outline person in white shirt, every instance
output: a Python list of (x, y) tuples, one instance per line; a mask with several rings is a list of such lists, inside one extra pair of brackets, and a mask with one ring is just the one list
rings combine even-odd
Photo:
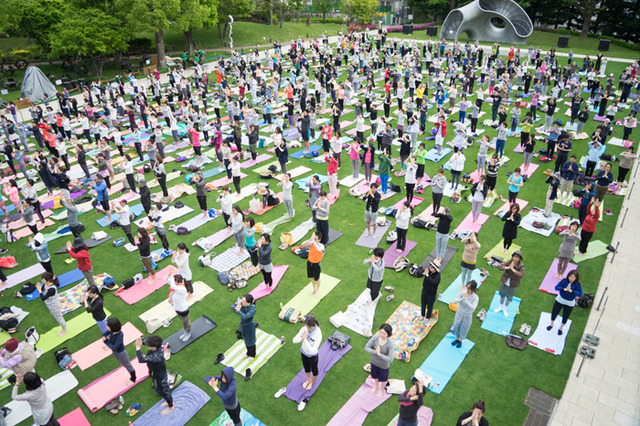
[(193, 296), (193, 290), (191, 281), (192, 279), (192, 273), (189, 264), (189, 256), (190, 258), (189, 250), (184, 242), (177, 245), (177, 250), (173, 253), (172, 257), (172, 261), (178, 268), (181, 276), (184, 278), (187, 291), (189, 293), (188, 300)]
[(123, 199), (118, 203), (113, 204), (115, 210), (119, 215), (120, 217), (118, 221), (123, 231), (131, 244), (135, 246), (133, 235), (132, 237), (131, 229), (130, 208), (129, 208), (127, 200)]
[(293, 182), (291, 181), (291, 177), (290, 173), (284, 173), (282, 177), (282, 181), (277, 185), (283, 187), (283, 202), (287, 212), (287, 216), (292, 219), (295, 215), (295, 211), (293, 208), (293, 201), (292, 194)]
[(187, 291), (185, 279), (179, 274), (172, 276), (170, 273), (166, 280), (169, 285), (170, 290), (169, 293), (169, 301), (182, 323), (184, 332), (178, 337), (185, 343), (191, 336), (191, 324), (189, 314), (189, 304), (187, 300)]
[(457, 147), (454, 147), (454, 153), (451, 157), (450, 161), (452, 177), (451, 182), (451, 187), (454, 191), (457, 189), (462, 171), (463, 171), (466, 158), (462, 152), (462, 150)]
[(223, 216), (225, 224), (230, 232), (231, 230), (231, 224), (230, 220), (232, 212), (233, 202), (229, 187), (225, 185), (221, 188), (222, 192), (220, 196), (218, 197), (217, 202), (220, 202), (222, 213), (223, 211)]
[(311, 390), (318, 375), (318, 353), (322, 340), (322, 333), (316, 318), (312, 315), (305, 316), (305, 324), (293, 339), (294, 344), (301, 343), (301, 350), (303, 366), (307, 379), (302, 385), (305, 390)]

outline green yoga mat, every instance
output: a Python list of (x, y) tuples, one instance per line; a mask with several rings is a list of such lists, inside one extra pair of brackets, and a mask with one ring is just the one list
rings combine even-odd
[(483, 257), (488, 261), (493, 255), (498, 256), (506, 260), (510, 258), (516, 250), (521, 250), (521, 247), (515, 244), (512, 244), (508, 251), (508, 255), (502, 252), (503, 244), (504, 240), (502, 240)]
[[(40, 334), (40, 339), (35, 348), (42, 350), (43, 354), (61, 345), (66, 341), (78, 335), (93, 326), (96, 326), (96, 333), (100, 332), (91, 314), (84, 312), (83, 313), (66, 322), (68, 333), (61, 337), (57, 335), (60, 330), (59, 326), (41, 335)], [(112, 314), (105, 308), (105, 313), (108, 317)]]
[(320, 281), (319, 294), (315, 297), (309, 294), (313, 291), (311, 282), (306, 286), (292, 299), (287, 303), (284, 306), (300, 310), (302, 316), (306, 315), (327, 295), (339, 284), (340, 280), (325, 274), (321, 272)]
[(602, 255), (606, 255), (610, 252), (606, 248), (608, 245), (600, 240), (596, 240), (590, 242), (586, 253), (582, 255), (578, 255), (578, 249), (576, 246), (575, 255), (572, 261), (578, 263), (598, 257)]
[(224, 354), (224, 359), (221, 364), (233, 367), (235, 372), (244, 377), (247, 369), (250, 368), (253, 376), (257, 370), (261, 368), (282, 346), (280, 338), (256, 328), (256, 356), (252, 361), (245, 357), (246, 351), (246, 347), (243, 340), (239, 340), (229, 349)]
[[(274, 161), (261, 166), (256, 168), (252, 170), (253, 172), (260, 173), (268, 170), (269, 167), (273, 165), (277, 167), (278, 171), (280, 170), (280, 165), (278, 161)], [(290, 163), (289, 161), (288, 165)]]

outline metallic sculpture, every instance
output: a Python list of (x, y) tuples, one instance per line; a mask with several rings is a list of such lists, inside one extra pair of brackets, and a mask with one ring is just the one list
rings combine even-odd
[(230, 47), (231, 51), (233, 48), (233, 40), (232, 36), (233, 30), (233, 26), (234, 20), (232, 16), (230, 15), (228, 15), (229, 19), (229, 29)]
[[(490, 41), (497, 41), (510, 44), (526, 44), (528, 37), (533, 33), (533, 25), (527, 13), (517, 4), (511, 0), (477, 0), (457, 9), (452, 10), (447, 16), (441, 28), (441, 38), (457, 40), (463, 32), (467, 32), (469, 40)], [(495, 20), (502, 20), (504, 27), (495, 25)]]

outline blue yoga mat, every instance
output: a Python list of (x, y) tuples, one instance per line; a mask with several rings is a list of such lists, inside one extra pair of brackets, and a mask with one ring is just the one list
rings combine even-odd
[(308, 156), (312, 151), (317, 150), (319, 150), (318, 151), (322, 149), (322, 146), (314, 144), (310, 146), (309, 151), (307, 154), (303, 153), (304, 149), (304, 148), (292, 154), (289, 154), (289, 157), (296, 159), (300, 159), (300, 158)]
[(426, 157), (425, 158), (425, 159), (436, 163), (440, 161), (447, 155), (452, 152), (452, 149), (450, 148), (443, 147), (440, 154), (437, 153), (437, 149), (433, 148), (428, 152)]
[[(15, 206), (11, 203), (6, 203), (5, 206), (8, 212), (11, 213), (13, 211), (15, 211)], [(4, 216), (4, 212), (0, 210), (0, 216)]]
[[(459, 294), (460, 290), (459, 290), (462, 285), (462, 274), (459, 274), (453, 283), (443, 292), (439, 296), (438, 300), (448, 305)], [(481, 275), (480, 269), (476, 267), (476, 269), (472, 271), (471, 280), (475, 280), (479, 288), (481, 287), (483, 278)]]
[(510, 333), (517, 314), (521, 299), (516, 297), (515, 296), (507, 308), (508, 315), (506, 318), (501, 310), (498, 314), (493, 310), (499, 307), (500, 301), (499, 291), (496, 291), (486, 315), (486, 317), (481, 327), (483, 329), (493, 333), (505, 336)]
[(136, 426), (155, 426), (163, 424), (168, 425), (185, 425), (211, 398), (207, 394), (197, 386), (185, 380), (177, 389), (172, 392), (172, 396), (175, 403), (175, 410), (163, 416), (161, 413), (165, 408), (160, 406), (164, 400), (159, 401), (132, 423)]
[[(267, 426), (262, 422), (253, 416), (252, 414), (241, 408), (240, 416), (243, 426)], [(218, 426), (229, 425), (233, 424), (232, 420), (225, 410), (210, 426)]]
[[(84, 276), (80, 270), (76, 268), (76, 269), (70, 271), (65, 273), (58, 276), (58, 279), (60, 284), (59, 289), (84, 279)], [(37, 290), (25, 296), (26, 301), (30, 301), (39, 298), (39, 294)]]
[(433, 383), (429, 386), (429, 390), (437, 394), (441, 394), (447, 384), (451, 379), (464, 360), (466, 356), (476, 344), (468, 340), (463, 340), (461, 349), (450, 345), (455, 339), (454, 334), (448, 333), (441, 341), (418, 369), (433, 378)]
[[(309, 177), (302, 178), (295, 181), (295, 182), (302, 191), (306, 190), (306, 184), (311, 177), (312, 176), (307, 176)], [(324, 183), (328, 181), (328, 177), (325, 175), (318, 175), (320, 184)]]
[(225, 168), (220, 166), (218, 166), (218, 167), (202, 172), (202, 176), (206, 179), (215, 176), (224, 172), (225, 172)]
[[(111, 221), (107, 221), (107, 215), (95, 221), (102, 227), (106, 227), (120, 218), (120, 215), (117, 213), (113, 213), (111, 216)], [(137, 218), (144, 212), (144, 208), (140, 202), (138, 204), (130, 206), (130, 212), (134, 214)]]

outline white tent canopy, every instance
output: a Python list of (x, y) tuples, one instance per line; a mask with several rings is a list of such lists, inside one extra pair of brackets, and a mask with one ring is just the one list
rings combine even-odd
[(27, 68), (21, 87), (21, 98), (30, 98), (32, 102), (38, 102), (44, 97), (51, 99), (56, 95), (56, 88), (39, 68), (35, 66), (31, 66)]

